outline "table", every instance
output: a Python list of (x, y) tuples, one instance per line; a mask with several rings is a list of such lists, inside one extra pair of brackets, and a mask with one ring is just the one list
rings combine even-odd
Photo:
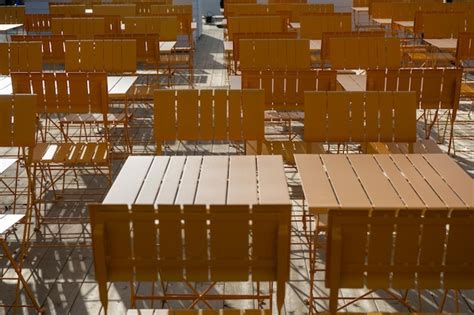
[(408, 31), (413, 31), (414, 27), (414, 21), (394, 21), (393, 24), (403, 32), (405, 33)]
[(378, 24), (380, 24), (384, 26), (384, 27), (389, 26), (392, 24), (392, 19), (390, 18), (375, 18), (373, 19), (372, 20), (372, 21)]
[(353, 155), (306, 155), (296, 154), (295, 159), (298, 171), (300, 175), (305, 199), (311, 214), (325, 214), (329, 209), (350, 208), (380, 208), (395, 209), (408, 208), (431, 209), (474, 209), (474, 180), (446, 154), (439, 154)]
[(344, 91), (365, 91), (366, 89), (366, 85), (367, 77), (366, 75), (346, 74), (338, 74), (337, 76), (337, 80), (339, 84), (340, 84)]
[(359, 25), (360, 19), (360, 14), (363, 13), (367, 13), (367, 15), (369, 11), (369, 7), (352, 7), (353, 14), (354, 18), (354, 25), (357, 27)]
[(0, 33), (4, 33), (6, 41), (8, 41), (8, 31), (10, 31), (19, 28), (23, 26), (23, 24), (0, 24)]
[[(138, 78), (138, 76), (108, 76), (107, 78), (108, 90), (108, 94), (111, 99), (124, 99), (126, 96), (128, 91)], [(12, 87), (11, 76), (0, 76), (0, 95), (8, 95), (13, 93)]]
[(455, 38), (448, 38), (444, 39), (424, 39), (424, 41), (430, 45), (435, 47), (442, 51), (455, 51), (457, 48), (457, 39)]
[(289, 27), (295, 30), (299, 30), (301, 28), (301, 24), (298, 22), (292, 22), (288, 24), (291, 26)]
[(188, 205), (192, 204), (209, 205), (221, 205), (232, 204), (236, 205), (269, 204), (290, 204), (290, 200), (281, 156), (158, 156), (130, 156), (124, 164), (103, 201), (104, 204), (148, 205), (152, 204), (173, 205)]
[[(0, 158), (0, 175), (5, 171), (11, 166), (17, 162), (19, 160), (16, 158)], [(1, 177), (0, 180), (1, 182)]]

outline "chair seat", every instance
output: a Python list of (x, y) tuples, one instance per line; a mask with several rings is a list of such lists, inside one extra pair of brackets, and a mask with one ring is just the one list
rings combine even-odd
[(474, 96), (474, 83), (462, 83), (461, 86), (461, 95), (470, 96)]
[(302, 111), (284, 111), (270, 110), (266, 110), (264, 115), (266, 121), (267, 120), (282, 120), (286, 121), (293, 120), (304, 120), (304, 112)]
[(109, 147), (107, 142), (100, 142), (98, 143), (63, 143), (59, 144), (39, 143), (34, 147), (30, 162), (35, 163), (50, 163), (73, 164), (85, 164), (104, 165), (108, 164), (109, 156)]
[(301, 141), (266, 141), (261, 142), (255, 141), (247, 141), (246, 146), (246, 155), (280, 155), (283, 157), (284, 161), (290, 164), (295, 164), (294, 158), (294, 154), (302, 154), (306, 153), (321, 154), (326, 153), (324, 148), (322, 144), (313, 142), (309, 143)]
[(429, 139), (417, 142), (413, 144), (413, 152), (409, 152), (409, 143), (389, 143), (373, 142), (369, 143), (367, 149), (367, 153), (374, 154), (406, 154), (411, 153), (426, 154), (433, 153), (435, 154), (443, 152), (435, 142), (435, 141)]
[[(102, 114), (69, 114), (59, 120), (63, 124), (69, 124), (67, 123), (76, 124), (95, 124), (93, 123), (103, 124), (104, 122)], [(130, 119), (132, 115), (129, 112), (127, 115), (124, 113), (107, 113), (107, 119), (109, 123), (121, 123), (125, 122), (126, 118)]]

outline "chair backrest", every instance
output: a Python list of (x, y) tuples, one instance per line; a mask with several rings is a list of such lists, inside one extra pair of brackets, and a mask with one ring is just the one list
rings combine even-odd
[(69, 72), (93, 72), (97, 71), (102, 72), (115, 73), (136, 72), (137, 60), (136, 43), (135, 39), (113, 40), (78, 40), (66, 41), (65, 70)]
[(325, 32), (350, 32), (352, 29), (352, 15), (349, 13), (327, 13), (323, 14), (318, 14), (302, 16), (300, 20), (301, 26), (300, 30), (300, 34), (301, 38), (310, 39), (322, 39), (322, 34)]
[(0, 95), (0, 147), (32, 147), (35, 145), (36, 125), (36, 96), (27, 94), (15, 94), (11, 95)]
[(7, 75), (14, 71), (42, 71), (43, 67), (42, 48), (41, 49), (42, 43), (38, 41), (34, 41), (30, 42), (14, 42), (8, 43), (6, 42), (0, 43), (0, 74)]
[(300, 22), (302, 16), (308, 15), (334, 13), (334, 3), (317, 4), (311, 3), (312, 4), (298, 3), (280, 3), (278, 4), (270, 4), (270, 12), (274, 11), (277, 12), (289, 12), (289, 22)]
[(330, 56), (330, 39), (334, 37), (374, 37), (385, 38), (385, 31), (360, 31), (362, 32), (356, 31), (351, 31), (347, 32), (322, 32), (321, 51), (321, 59), (327, 61)]
[[(335, 293), (340, 289), (347, 288), (388, 289), (474, 289), (474, 234), (471, 229), (474, 224), (474, 210), (427, 210), (423, 212), (421, 209), (376, 209), (372, 210), (350, 209), (329, 209), (327, 252), (326, 287)], [(337, 303), (334, 303), (331, 313), (336, 311)]]
[(227, 18), (231, 17), (235, 17), (253, 15), (257, 15), (264, 16), (268, 14), (268, 6), (266, 5), (251, 3), (232, 3), (228, 4), (224, 4), (226, 8), (224, 13)]
[(54, 17), (58, 18), (63, 17), (62, 15), (42, 14), (26, 14), (25, 19), (24, 28), (27, 33), (47, 33), (51, 32), (52, 28), (52, 20)]
[(308, 142), (326, 142), (330, 143), (353, 142), (359, 143), (376, 142), (406, 142), (411, 143), (416, 142), (416, 94), (412, 92), (306, 92), (304, 104), (305, 111), (304, 140)]
[(81, 15), (85, 14), (86, 6), (85, 4), (54, 4), (50, 3), (49, 10), (50, 14), (57, 15), (62, 15), (66, 17), (70, 17), (74, 15)]
[(387, 70), (367, 70), (367, 82), (366, 91), (412, 91), (417, 93), (417, 107), (423, 109), (458, 109), (459, 103), (462, 75), (462, 69), (453, 68), (449, 69), (409, 69)]
[(287, 32), (287, 24), (284, 18), (280, 16), (244, 16), (242, 17), (229, 17), (227, 23), (228, 23), (227, 27), (229, 40), (233, 40), (233, 33), (254, 33)]
[(65, 40), (73, 40), (77, 38), (72, 35), (11, 35), (11, 42), (21, 42), (40, 41), (42, 44), (42, 51), (43, 61), (46, 63), (64, 63), (65, 59)]
[(161, 142), (166, 141), (182, 140), (199, 141), (247, 141), (264, 139), (264, 91), (260, 90), (156, 90), (154, 94), (154, 132), (157, 143), (157, 151), (161, 152)]
[(358, 69), (381, 68), (389, 68), (396, 69), (400, 68), (401, 63), (400, 38), (383, 38), (376, 36), (355, 36), (353, 37), (330, 37), (328, 41), (329, 49), (327, 58), (331, 65), (331, 69)]
[(192, 10), (192, 5), (151, 5), (151, 15), (156, 16), (161, 16), (165, 17), (167, 16), (176, 17), (178, 22), (179, 35), (187, 35), (190, 39), (192, 35), (191, 23), (193, 20), (192, 14), (193, 8)]
[(23, 24), (25, 19), (25, 7), (23, 6), (1, 6), (0, 9), (0, 23), (5, 24)]
[(240, 40), (243, 39), (296, 39), (298, 34), (295, 32), (271, 32), (267, 33), (233, 33), (233, 52), (232, 57), (234, 61), (240, 61)]
[(37, 113), (103, 113), (105, 121), (108, 111), (107, 77), (105, 73), (33, 73), (15, 72), (11, 74), (13, 93), (37, 94)]
[(136, 7), (134, 3), (128, 4), (129, 3), (125, 4), (120, 3), (122, 4), (94, 4), (92, 7), (93, 11), (93, 15), (102, 16), (110, 15), (123, 17), (128, 16), (135, 16), (136, 12)]
[(474, 33), (472, 32), (466, 33), (468, 32), (461, 32), (463, 33), (459, 33), (458, 40), (457, 39), (456, 60), (458, 65), (461, 65), (463, 61), (470, 61), (474, 60)]
[(129, 212), (128, 205), (89, 205), (96, 280), (99, 285), (100, 300), (105, 308), (107, 307), (107, 282), (132, 281), (158, 281), (158, 276), (164, 281), (217, 282), (240, 281), (275, 281), (277, 285), (277, 307), (281, 309), (285, 295), (285, 283), (289, 278), (289, 264), (291, 213), (289, 205), (255, 205), (251, 208), (247, 205), (232, 205), (210, 206), (208, 210), (205, 205), (158, 205), (157, 210), (151, 205), (134, 205)]
[(415, 19), (414, 32), (417, 34), (422, 34), (423, 37), (428, 39), (443, 38), (457, 38), (458, 34), (466, 31), (467, 16), (465, 12), (430, 12), (420, 11), (416, 12)]
[(95, 34), (101, 34), (106, 32), (105, 22), (104, 18), (92, 17), (84, 18), (74, 17), (69, 18), (52, 18), (51, 23), (51, 30), (53, 34), (58, 35), (73, 35), (80, 39), (93, 39)]
[(263, 89), (265, 92), (265, 105), (266, 109), (283, 110), (304, 110), (304, 96), (306, 91), (327, 91), (336, 90), (337, 84), (337, 72), (332, 70), (322, 70), (314, 71), (310, 70), (294, 71), (242, 71), (242, 89)]
[(177, 18), (174, 16), (161, 17), (147, 16), (142, 16), (138, 17), (123, 17), (124, 28), (125, 27), (123, 32), (129, 34), (148, 34), (152, 33), (154, 34), (158, 33), (161, 41), (176, 41), (179, 31), (179, 24)]
[(310, 70), (310, 49), (309, 40), (303, 39), (262, 39), (250, 40), (240, 40), (240, 68), (242, 71), (247, 70)]
[(147, 34), (100, 34), (95, 36), (95, 39), (105, 39), (126, 40), (128, 39), (136, 41), (136, 60), (140, 62), (150, 62), (156, 64), (159, 60), (159, 35), (156, 33), (149, 33)]

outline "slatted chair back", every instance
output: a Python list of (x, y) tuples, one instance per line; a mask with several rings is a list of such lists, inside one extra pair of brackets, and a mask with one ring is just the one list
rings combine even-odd
[(43, 61), (46, 63), (61, 64), (65, 62), (65, 40), (73, 40), (77, 38), (72, 35), (13, 35), (12, 34), (11, 39), (12, 42), (17, 42), (40, 41), (42, 44), (42, 51)]
[(417, 107), (421, 109), (457, 109), (459, 104), (462, 76), (462, 69), (440, 69), (409, 69), (387, 70), (367, 70), (367, 82), (366, 91), (412, 91), (417, 93)]
[(237, 63), (240, 59), (240, 40), (245, 39), (296, 39), (298, 34), (295, 32), (271, 32), (267, 33), (233, 33), (233, 52), (232, 57)]
[(25, 7), (23, 6), (1, 6), (0, 9), (0, 23), (5, 24), (23, 24), (25, 20)]
[(176, 17), (163, 17), (143, 16), (138, 17), (124, 17), (123, 22), (125, 27), (123, 32), (127, 34), (159, 34), (160, 40), (167, 41), (175, 41), (179, 33), (179, 25), (178, 21)]
[(92, 7), (94, 16), (105, 16), (110, 15), (123, 17), (128, 16), (135, 16), (136, 12), (136, 8), (135, 4), (131, 3), (133, 4), (94, 4)]
[(465, 61), (470, 61), (474, 60), (474, 33), (472, 32), (461, 32), (463, 33), (459, 33), (457, 44), (456, 55), (456, 61), (458, 65), (460, 65)]
[(352, 7), (369, 7), (370, 3), (370, 0), (352, 0)]
[(196, 141), (262, 141), (264, 137), (264, 91), (258, 90), (156, 90), (154, 96), (154, 133), (157, 144), (157, 153), (161, 152), (161, 145), (163, 141), (187, 140)]
[(334, 3), (318, 4), (290, 3), (292, 4), (279, 3), (281, 4), (276, 4), (270, 5), (270, 12), (274, 10), (282, 12), (288, 11), (290, 13), (289, 18), (289, 22), (300, 22), (302, 16), (309, 15), (319, 14), (334, 13)]
[(306, 142), (340, 143), (396, 142), (405, 143), (416, 143), (416, 94), (412, 92), (306, 92), (304, 103), (305, 112), (304, 137)]
[(36, 123), (36, 96), (27, 94), (14, 94), (10, 95), (0, 95), (0, 147), (32, 147), (35, 145)]
[(337, 86), (337, 72), (330, 70), (323, 70), (313, 71), (309, 70), (295, 71), (277, 71), (268, 70), (264, 71), (242, 71), (242, 88), (247, 89), (263, 89), (265, 92), (265, 109), (270, 110), (304, 110), (304, 96), (306, 91), (335, 91)]
[(456, 38), (460, 32), (466, 31), (466, 23), (467, 15), (463, 12), (430, 12), (418, 11), (415, 16), (414, 32), (421, 35), (425, 38), (429, 39), (442, 38)]
[(78, 40), (66, 41), (65, 68), (67, 72), (97, 72), (117, 73), (136, 72), (137, 60), (136, 45), (136, 41), (132, 39), (124, 40)]
[(242, 17), (229, 17), (227, 27), (229, 40), (233, 40), (233, 34), (238, 33), (271, 33), (280, 32), (278, 33), (286, 32), (288, 28), (286, 22), (284, 18), (280, 16), (244, 16)]
[(330, 39), (334, 37), (374, 37), (385, 38), (385, 31), (360, 31), (362, 32), (354, 31), (354, 32), (350, 31), (348, 32), (322, 32), (321, 51), (321, 59), (327, 61), (329, 60), (330, 56)]
[(271, 4), (277, 4), (281, 3), (290, 4), (307, 4), (308, 0), (268, 0), (268, 3)]
[(474, 224), (474, 210), (452, 210), (444, 209), (434, 210), (410, 209), (330, 209), (329, 213), (327, 250), (328, 256), (325, 282), (330, 291), (330, 313), (336, 313), (338, 289), (346, 288), (389, 289), (474, 289), (474, 234), (471, 229)]
[(43, 60), (41, 48), (42, 44), (38, 40), (33, 42), (14, 42), (8, 43), (6, 42), (0, 43), (0, 74), (4, 75), (8, 75), (12, 72), (17, 71), (42, 71), (43, 67)]
[(58, 18), (63, 17), (62, 15), (42, 14), (26, 14), (25, 19), (24, 28), (27, 33), (48, 33), (52, 31), (52, 18)]
[(321, 40), (324, 32), (351, 32), (352, 28), (352, 15), (349, 13), (325, 13), (323, 14), (318, 14), (302, 16), (300, 20), (301, 25), (300, 30), (300, 37), (306, 39), (316, 39)]
[(166, 16), (171, 17), (177, 17), (178, 22), (179, 35), (187, 35), (189, 39), (192, 37), (192, 33), (191, 24), (193, 20), (192, 13), (192, 5), (151, 5), (151, 15), (155, 16), (166, 17)]
[(231, 17), (235, 17), (253, 15), (259, 15), (264, 16), (269, 14), (267, 5), (242, 3), (238, 3), (234, 4), (233, 3), (229, 4), (226, 4), (225, 15), (227, 18)]
[(400, 68), (401, 63), (400, 38), (383, 38), (378, 36), (336, 37), (333, 36), (328, 39), (329, 50), (327, 58), (331, 65), (331, 69), (352, 69), (387, 68), (396, 69)]
[(54, 4), (50, 3), (49, 10), (50, 14), (57, 15), (61, 15), (65, 17), (70, 17), (76, 15), (81, 15), (85, 14), (86, 6), (85, 4)]
[(100, 34), (95, 36), (95, 39), (100, 39), (129, 40), (135, 40), (136, 44), (136, 60), (139, 62), (143, 62), (155, 64), (159, 61), (160, 50), (159, 49), (159, 35), (150, 33), (151, 34)]
[(309, 40), (299, 39), (263, 39), (247, 40), (240, 40), (240, 68), (242, 71), (251, 70), (310, 70), (310, 51)]
[(53, 34), (58, 35), (73, 35), (77, 37), (77, 39), (93, 39), (95, 34), (101, 34), (107, 31), (106, 30), (104, 18), (92, 17), (86, 18), (74, 17), (69, 18), (53, 18), (51, 21), (51, 30)]
[(289, 279), (290, 205), (271, 205), (273, 206), (257, 205), (234, 205), (210, 206), (208, 210), (205, 205), (159, 205), (157, 210), (152, 206), (133, 205), (130, 212), (127, 205), (89, 205), (91, 221), (92, 238), (96, 279), (98, 283), (101, 303), (106, 309), (108, 304), (107, 289), (107, 282), (130, 281), (184, 281), (196, 282), (263, 281), (275, 281), (277, 285), (277, 306), (279, 311), (283, 305), (285, 294), (285, 282)]
[(15, 72), (11, 74), (13, 91), (15, 93), (36, 94), (37, 98), (37, 113), (102, 113), (104, 121), (107, 121), (108, 104), (107, 83), (107, 78), (105, 73), (35, 73)]

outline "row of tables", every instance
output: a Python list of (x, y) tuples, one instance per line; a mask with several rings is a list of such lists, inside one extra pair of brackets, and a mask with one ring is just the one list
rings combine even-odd
[[(310, 212), (314, 214), (324, 214), (330, 209), (376, 208), (399, 209), (405, 208), (434, 209), (472, 209), (474, 205), (474, 180), (446, 154), (403, 154), (387, 155), (327, 154), (323, 155), (307, 154), (296, 154), (295, 159), (305, 198)], [(103, 204), (150, 205), (216, 205), (237, 204), (241, 205), (272, 204), (291, 204), (282, 156), (129, 156), (104, 199)]]

